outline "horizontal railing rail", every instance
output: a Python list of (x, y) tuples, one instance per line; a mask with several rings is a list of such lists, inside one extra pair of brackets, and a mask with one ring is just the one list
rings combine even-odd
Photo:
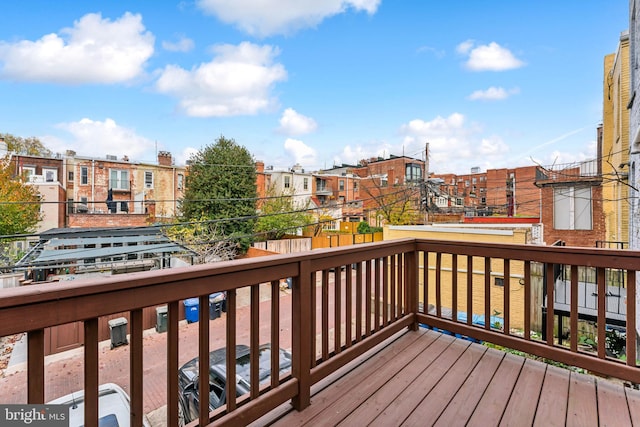
[[(166, 347), (166, 416), (168, 426), (178, 424), (178, 367), (186, 355), (198, 357), (199, 372), (209, 371), (209, 352), (217, 341), (225, 343), (227, 378), (236, 378), (236, 344), (247, 344), (250, 349), (250, 383), (256, 385), (247, 394), (239, 396), (236, 381), (226, 382), (226, 404), (210, 412), (208, 376), (198, 377), (200, 419), (190, 425), (216, 423), (234, 425), (251, 423), (284, 402), (291, 401), (297, 410), (310, 405), (311, 386), (403, 329), (416, 329), (421, 325), (510, 348), (640, 384), (640, 370), (637, 365), (635, 326), (636, 273), (640, 268), (640, 252), (621, 250), (457, 242), (416, 239), (404, 239), (293, 254), (272, 256), (72, 282), (30, 286), (0, 292), (0, 336), (28, 332), (26, 403), (44, 403), (49, 397), (44, 350), (44, 329), (75, 322), (83, 322), (84, 356), (82, 371), (85, 400), (85, 426), (98, 426), (99, 347), (98, 319), (116, 313), (128, 312), (130, 336), (128, 356), (132, 425), (141, 425), (144, 414), (145, 360), (142, 309), (167, 304)], [(597, 307), (606, 307), (605, 269), (619, 269), (626, 276), (626, 360), (613, 359), (607, 349), (607, 320), (605, 310), (598, 310), (592, 353), (579, 346), (578, 267), (596, 268)], [(267, 340), (290, 350), (292, 361), (290, 370), (261, 382), (258, 363), (258, 347)], [(197, 344), (185, 346), (181, 341), (179, 310), (182, 300), (198, 297)], [(570, 266), (568, 327), (555, 313), (554, 265)], [(225, 322), (211, 321), (208, 309), (210, 293), (227, 292)], [(270, 370), (278, 373), (278, 351), (271, 351)], [(568, 346), (555, 338), (569, 330)], [(248, 295), (245, 308), (240, 300), (244, 292)]]

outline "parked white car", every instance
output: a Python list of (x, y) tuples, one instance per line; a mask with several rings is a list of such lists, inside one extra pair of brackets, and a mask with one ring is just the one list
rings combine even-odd
[[(130, 427), (130, 399), (127, 393), (120, 387), (116, 384), (111, 383), (107, 383), (100, 386), (98, 391), (99, 425), (106, 427)], [(52, 404), (69, 405), (69, 427), (79, 427), (84, 425), (84, 391), (80, 390), (56, 399), (47, 403)], [(143, 426), (150, 427), (145, 416), (143, 419)]]

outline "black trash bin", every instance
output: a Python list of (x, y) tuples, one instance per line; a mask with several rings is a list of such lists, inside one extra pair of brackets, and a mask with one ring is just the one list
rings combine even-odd
[(209, 312), (210, 316), (209, 317), (211, 321), (220, 317), (223, 310), (224, 297), (224, 293), (218, 292), (219, 293), (210, 294), (209, 299)]
[(110, 332), (111, 344), (111, 350), (115, 347), (128, 344), (127, 335), (127, 319), (123, 317), (118, 318), (114, 319), (108, 321), (109, 328)]
[(168, 311), (167, 306), (162, 306), (160, 307), (156, 307), (156, 327), (155, 325), (156, 332), (161, 333), (166, 332), (167, 328), (167, 313)]

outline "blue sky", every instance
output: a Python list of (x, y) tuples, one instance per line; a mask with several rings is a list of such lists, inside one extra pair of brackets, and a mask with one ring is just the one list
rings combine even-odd
[(427, 141), (430, 147), (430, 170), (437, 173), (468, 173), (471, 167), (492, 168), (571, 162), (595, 157), (596, 126), (602, 121), (603, 56), (616, 51), (621, 32), (628, 29), (628, 0), (553, 0), (527, 1), (509, 0), (454, 2), (423, 0), (311, 0), (69, 1), (27, 1), (3, 3), (0, 39), (0, 132), (26, 137), (36, 136), (57, 153), (71, 149), (84, 156), (126, 155), (135, 161), (154, 161), (156, 150), (171, 151), (178, 165), (222, 134), (248, 148), (255, 158), (279, 169), (298, 163), (309, 171), (376, 156), (401, 155), (423, 158)]

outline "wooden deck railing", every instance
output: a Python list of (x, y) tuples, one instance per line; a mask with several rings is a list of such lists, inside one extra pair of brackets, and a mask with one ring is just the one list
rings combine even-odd
[[(0, 336), (28, 332), (28, 403), (45, 403), (44, 328), (79, 321), (84, 322), (84, 364), (85, 426), (98, 426), (98, 318), (115, 313), (130, 312), (130, 385), (132, 426), (142, 424), (144, 392), (145, 394), (142, 308), (164, 304), (168, 305), (166, 367), (167, 401), (167, 425), (178, 425), (179, 302), (197, 295), (201, 307), (208, 307), (209, 294), (227, 290), (227, 310), (224, 331), (227, 354), (227, 378), (236, 378), (235, 350), (242, 325), (248, 325), (252, 384), (258, 384), (257, 350), (266, 333), (271, 343), (285, 343), (283, 322), (290, 322), (291, 373), (272, 377), (269, 384), (252, 388), (249, 395), (237, 397), (235, 381), (227, 381), (226, 405), (210, 413), (208, 376), (200, 375), (200, 402), (201, 425), (211, 421), (232, 425), (251, 423), (282, 403), (289, 401), (299, 410), (309, 405), (311, 386), (404, 328), (417, 329), (420, 324), (504, 346), (640, 384), (634, 327), (628, 327), (625, 363), (606, 356), (606, 320), (604, 310), (598, 310), (596, 339), (597, 349), (593, 354), (579, 350), (577, 333), (579, 317), (577, 268), (571, 268), (571, 306), (569, 320), (569, 347), (560, 346), (554, 339), (554, 265), (587, 266), (597, 268), (598, 308), (606, 305), (605, 269), (617, 269), (626, 272), (626, 325), (635, 325), (636, 271), (640, 269), (640, 253), (619, 250), (489, 244), (405, 239), (289, 255), (264, 257), (185, 268), (131, 274), (100, 279), (11, 289), (0, 292)], [(211, 329), (208, 310), (199, 310), (198, 352), (200, 373), (208, 371)], [(281, 279), (292, 277), (290, 319), (285, 319), (279, 287)], [(544, 287), (545, 325), (544, 341), (538, 338), (535, 318), (540, 306), (538, 287)], [(236, 291), (249, 287), (249, 319), (240, 318)], [(278, 352), (272, 352), (272, 372), (277, 372)], [(537, 284), (537, 270), (543, 270), (544, 283)], [(262, 291), (268, 287), (266, 309)], [(500, 324), (491, 321), (499, 317)]]

